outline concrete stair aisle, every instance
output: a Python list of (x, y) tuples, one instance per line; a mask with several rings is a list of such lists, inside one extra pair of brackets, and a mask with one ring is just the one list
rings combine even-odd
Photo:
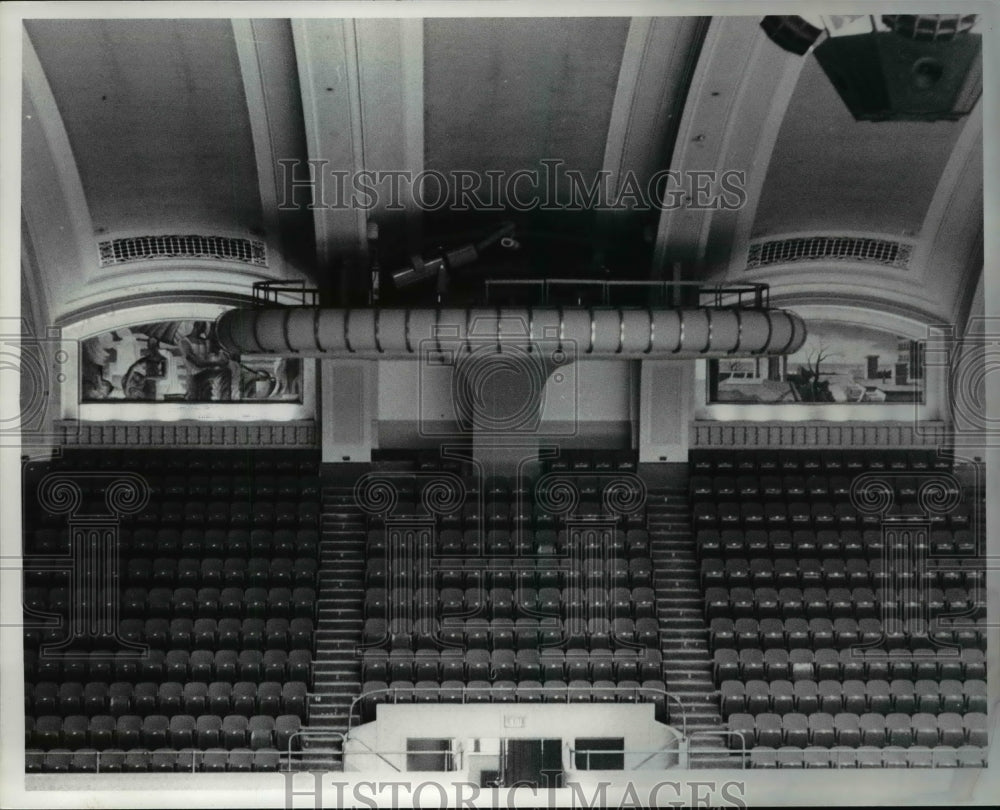
[(741, 767), (740, 759), (729, 753), (726, 738), (710, 732), (724, 729), (717, 692), (712, 677), (712, 658), (708, 642), (708, 627), (704, 617), (704, 597), (700, 584), (695, 545), (691, 528), (687, 483), (677, 481), (650, 489), (647, 502), (647, 524), (649, 532), (666, 689), (685, 703), (688, 736), (695, 734), (690, 747), (700, 753), (692, 753), (691, 768)]
[(363, 621), (366, 521), (364, 513), (357, 507), (351, 482), (327, 477), (323, 485), (317, 594), (316, 649), (313, 667), (313, 682), (307, 727), (312, 733), (302, 738), (302, 754), (292, 766), (301, 769), (333, 770), (342, 768), (339, 734), (348, 732), (350, 705), (361, 691), (361, 670), (357, 650), (361, 642)]

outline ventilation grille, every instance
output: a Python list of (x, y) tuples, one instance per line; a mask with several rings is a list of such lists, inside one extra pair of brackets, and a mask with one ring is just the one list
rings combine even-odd
[(816, 236), (809, 238), (797, 238), (768, 241), (751, 245), (748, 252), (747, 270), (778, 264), (812, 261), (849, 261), (871, 263), (906, 270), (911, 252), (911, 245), (893, 241), (869, 238)]
[(99, 243), (100, 263), (103, 267), (138, 261), (187, 258), (192, 259), (213, 259), (238, 262), (261, 267), (267, 267), (266, 248), (264, 242), (242, 238), (193, 235), (168, 235), (133, 237), (103, 241)]

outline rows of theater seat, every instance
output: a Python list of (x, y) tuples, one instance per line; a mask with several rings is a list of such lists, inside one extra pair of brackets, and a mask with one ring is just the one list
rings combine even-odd
[[(393, 513), (370, 520), (366, 548), (363, 675), (366, 712), (385, 700), (444, 701), (653, 701), (661, 718), (665, 715), (659, 633), (644, 512), (616, 513), (605, 504), (600, 494), (618, 471), (634, 471), (634, 460), (598, 462), (596, 456), (551, 463), (548, 470), (564, 473), (581, 497), (569, 516), (536, 508), (533, 483), (490, 478), (481, 483), (465, 477), (466, 502), (452, 513), (437, 517), (437, 532), (392, 533), (392, 520), (420, 511), (421, 477), (397, 479), (401, 499)], [(601, 521), (602, 526), (567, 528), (566, 519)], [(433, 564), (420, 571), (411, 563), (423, 553)], [(426, 458), (417, 469), (428, 472), (441, 468)], [(428, 547), (420, 553), (412, 550), (422, 543)], [(396, 541), (409, 548), (393, 548)]]
[[(229, 529), (186, 528), (182, 530), (174, 528), (141, 528), (133, 531), (119, 527), (117, 546), (124, 552), (133, 557), (150, 559), (167, 555), (182, 558), (223, 558), (229, 555), (260, 557), (315, 557), (318, 545), (318, 532), (314, 529)], [(40, 555), (66, 554), (69, 549), (69, 537), (66, 529), (36, 529), (26, 538), (27, 552)]]
[[(29, 770), (59, 771), (172, 770), (273, 770), (306, 716), (306, 695), (311, 679), (316, 592), (320, 484), (317, 454), (287, 451), (215, 452), (136, 450), (94, 454), (70, 452), (50, 463), (26, 469), (25, 606), (29, 613), (68, 615), (73, 598), (118, 602), (120, 619), (116, 638), (79, 636), (64, 651), (43, 649), (65, 637), (65, 629), (30, 626), (25, 633), (26, 746)], [(121, 517), (117, 545), (119, 589), (74, 596), (65, 573), (48, 567), (32, 571), (31, 556), (65, 554), (69, 551), (65, 516), (47, 511), (32, 490), (47, 472), (61, 469), (82, 487), (81, 513), (106, 514), (105, 491), (119, 472), (139, 473), (149, 486), (150, 500), (137, 514)]]
[(951, 478), (942, 479), (942, 499), (954, 507), (925, 515), (932, 530), (925, 541), (883, 539), (882, 515), (867, 512), (851, 499), (851, 482), (860, 474), (877, 471), (890, 485), (895, 503), (884, 516), (899, 517), (925, 514), (918, 494), (931, 473), (951, 471), (949, 460), (925, 451), (823, 452), (815, 451), (693, 452), (691, 497), (716, 683), (733, 748), (751, 748), (750, 763), (759, 767), (955, 765), (983, 765), (986, 741), (985, 626), (984, 579), (973, 531), (974, 502)]
[[(603, 450), (597, 451), (561, 448), (557, 458), (542, 458), (538, 464), (543, 472), (586, 472), (609, 473), (614, 471), (636, 472), (636, 455), (634, 451), (624, 450)], [(443, 457), (439, 449), (407, 452), (397, 449), (373, 450), (372, 461), (381, 469), (430, 472), (442, 471), (468, 475), (473, 473), (473, 465), (467, 460), (451, 456)]]

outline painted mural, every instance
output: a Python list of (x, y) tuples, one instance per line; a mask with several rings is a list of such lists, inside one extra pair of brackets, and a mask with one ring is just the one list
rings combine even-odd
[(260, 356), (244, 357), (230, 354), (221, 347), (215, 335), (214, 323), (201, 320), (163, 321), (120, 328), (81, 341), (81, 401), (198, 402), (302, 402), (302, 361), (297, 358)]
[(712, 360), (708, 368), (709, 401), (715, 403), (750, 404), (873, 404), (922, 403), (924, 399), (924, 344), (883, 331), (834, 323), (808, 323), (809, 337), (800, 350), (790, 356)]

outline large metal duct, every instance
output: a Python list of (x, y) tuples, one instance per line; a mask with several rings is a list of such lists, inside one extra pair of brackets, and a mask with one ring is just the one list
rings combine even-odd
[(792, 354), (806, 339), (805, 323), (796, 314), (778, 309), (698, 308), (676, 309), (584, 308), (543, 308), (337, 309), (302, 306), (294, 307), (237, 309), (225, 313), (217, 320), (217, 335), (223, 347), (232, 353), (385, 359), (416, 358), (436, 352), (480, 351), (488, 347), (562, 353), (569, 359), (651, 359)]

